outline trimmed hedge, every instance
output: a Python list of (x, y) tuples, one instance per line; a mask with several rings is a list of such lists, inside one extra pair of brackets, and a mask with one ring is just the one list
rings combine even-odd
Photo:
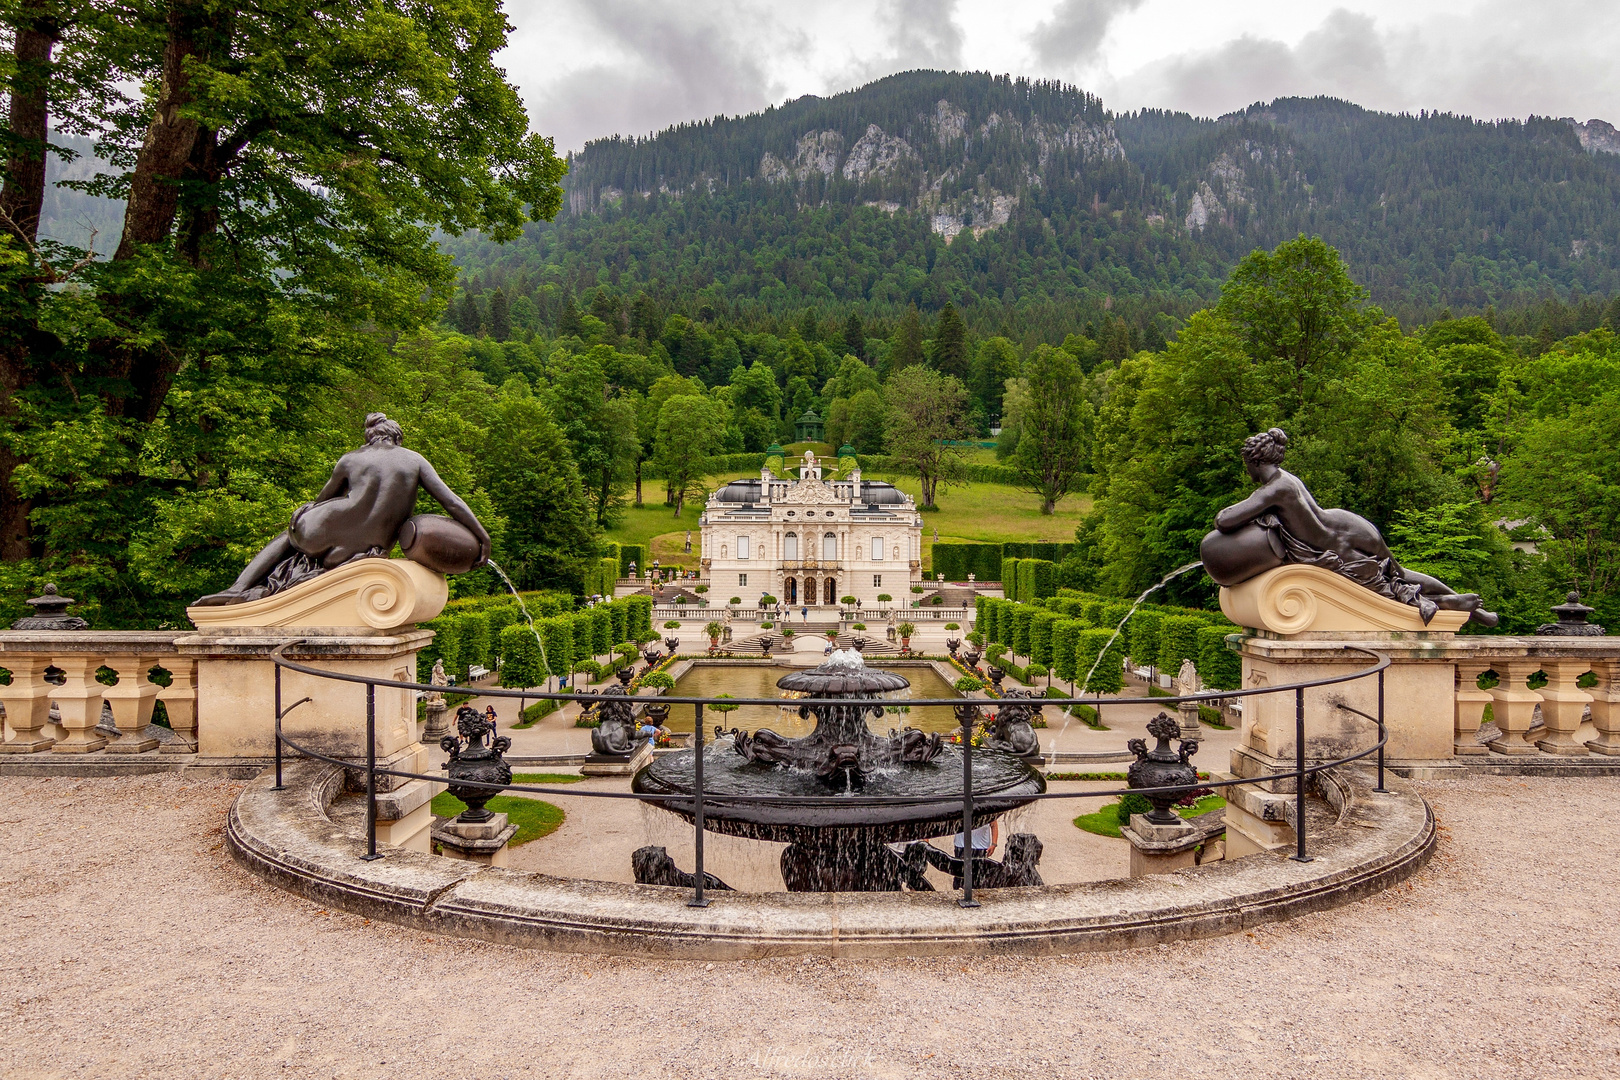
[(1090, 679), (1078, 688), (1079, 693), (1095, 693), (1108, 694), (1117, 693), (1123, 689), (1123, 650), (1120, 640), (1114, 639), (1112, 646), (1108, 644), (1113, 635), (1112, 629), (1093, 628), (1080, 631), (1075, 650), (1076, 681), (1085, 680), (1088, 671), (1092, 672)]
[(1197, 673), (1207, 688), (1222, 690), (1236, 690), (1241, 687), (1242, 677), (1241, 657), (1226, 647), (1226, 636), (1236, 630), (1231, 626), (1206, 626), (1198, 629), (1196, 636), (1198, 655), (1195, 661)]
[(1160, 645), (1162, 624), (1164, 616), (1156, 611), (1139, 610), (1131, 619), (1130, 625), (1131, 633), (1128, 653), (1138, 666), (1155, 666)]
[(1052, 624), (1050, 633), (1053, 658), (1052, 668), (1059, 678), (1072, 684), (1078, 679), (1081, 672), (1076, 672), (1076, 651), (1079, 635), (1086, 627), (1082, 620), (1071, 618), (1060, 618)]
[(1026, 604), (1016, 604), (1013, 610), (1011, 640), (1007, 642), (1015, 655), (1030, 656), (1030, 628), (1032, 619), (1036, 609)]
[(644, 573), (648, 566), (645, 546), (638, 544), (620, 544), (618, 552), (619, 564), (619, 576), (624, 577), (629, 576), (629, 565), (632, 561), (636, 563), (639, 573)]
[(939, 542), (932, 545), (932, 572), (945, 574), (948, 581), (965, 582), (971, 573), (977, 581), (1002, 581), (1002, 557), (999, 545), (955, 542)]
[(1055, 565), (1047, 560), (1030, 558), (1014, 560), (1018, 563), (1017, 599), (1026, 603), (1033, 602), (1041, 598), (1052, 596), (1056, 591)]
[(1196, 661), (1198, 654), (1197, 636), (1199, 629), (1207, 625), (1207, 620), (1194, 615), (1173, 615), (1163, 618), (1157, 660), (1157, 666), (1161, 672), (1173, 676), (1178, 674), (1183, 661), (1189, 659)]
[(1018, 589), (1019, 582), (1018, 575), (1020, 559), (1003, 557), (1002, 561), (1001, 578), (1006, 599), (1015, 601), (1021, 599)]
[(1054, 660), (1052, 645), (1052, 628), (1062, 618), (1057, 613), (1047, 610), (1036, 610), (1032, 616), (1030, 623), (1030, 657), (1033, 663), (1051, 667)]
[(545, 678), (545, 671), (540, 660), (540, 650), (533, 633), (526, 623), (519, 622), (505, 627), (501, 635), (501, 651), (504, 659), (500, 672), (500, 686), (523, 689), (541, 685)]

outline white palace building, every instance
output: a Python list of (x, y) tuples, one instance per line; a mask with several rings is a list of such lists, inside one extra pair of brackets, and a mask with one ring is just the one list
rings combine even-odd
[(851, 455), (845, 456), (847, 479), (823, 480), (821, 466), (812, 452), (806, 451), (797, 479), (775, 476), (767, 463), (759, 478), (733, 481), (711, 493), (701, 518), (702, 566), (715, 604), (724, 604), (734, 596), (750, 607), (767, 594), (790, 606), (838, 606), (843, 596), (855, 596), (862, 607), (880, 607), (879, 595), (891, 596), (896, 606), (905, 606), (912, 599), (911, 586), (921, 584), (920, 561), (922, 522), (912, 498), (885, 481), (863, 481)]

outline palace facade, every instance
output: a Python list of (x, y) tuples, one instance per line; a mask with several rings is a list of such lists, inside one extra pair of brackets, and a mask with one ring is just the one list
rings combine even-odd
[(885, 606), (877, 597), (887, 594), (899, 608), (911, 601), (911, 586), (921, 584), (920, 557), (922, 523), (912, 498), (886, 482), (862, 480), (858, 468), (846, 469), (847, 479), (823, 480), (820, 463), (807, 451), (797, 479), (776, 476), (767, 466), (759, 478), (733, 481), (711, 493), (701, 518), (702, 566), (711, 591), (710, 603), (719, 606), (738, 596), (744, 606), (756, 606), (766, 594), (792, 607), (838, 606), (843, 596), (854, 596), (864, 608)]

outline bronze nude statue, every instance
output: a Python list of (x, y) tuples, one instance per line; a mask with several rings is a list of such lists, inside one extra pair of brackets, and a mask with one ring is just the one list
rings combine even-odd
[[(244, 602), (271, 595), (357, 558), (387, 557), (397, 539), (406, 555), (440, 572), (453, 572), (485, 564), (490, 556), (491, 538), (468, 505), (447, 486), (424, 456), (403, 447), (404, 435), (399, 425), (379, 412), (365, 418), (365, 445), (339, 458), (331, 477), (316, 498), (295, 510), (288, 528), (269, 542), (252, 560), (228, 589), (198, 599), (196, 605), (217, 606)], [(451, 518), (411, 517), (419, 488), (438, 500)]]
[(1287, 563), (1310, 564), (1337, 573), (1383, 596), (1417, 608), (1426, 625), (1438, 610), (1468, 611), (1471, 620), (1493, 628), (1499, 616), (1483, 609), (1478, 594), (1458, 593), (1437, 578), (1400, 566), (1375, 525), (1351, 511), (1320, 507), (1300, 479), (1280, 467), (1289, 439), (1281, 429), (1274, 428), (1247, 438), (1241, 451), (1247, 473), (1259, 487), (1245, 499), (1218, 512), (1215, 529), (1203, 538), (1200, 555), (1207, 573), (1220, 586), (1234, 586)]

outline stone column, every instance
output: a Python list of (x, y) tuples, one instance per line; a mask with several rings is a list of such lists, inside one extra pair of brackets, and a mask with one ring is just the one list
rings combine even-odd
[(106, 747), (108, 753), (142, 753), (158, 748), (159, 739), (144, 733), (150, 723), (160, 687), (149, 681), (148, 672), (159, 662), (155, 656), (115, 655), (106, 658), (105, 665), (117, 673), (119, 682), (103, 691), (103, 695), (110, 705), (115, 723), (120, 732), (120, 736)]
[(50, 704), (56, 688), (43, 678), (50, 661), (45, 656), (6, 656), (4, 663), (12, 676), (10, 685), (0, 686), (0, 704), (4, 705), (7, 725), (13, 730), (12, 738), (0, 744), (0, 753), (33, 753), (51, 749), (56, 740), (48, 734)]
[(168, 687), (160, 688), (156, 696), (164, 705), (175, 739), (162, 745), (159, 752), (172, 753), (195, 753), (197, 748), (196, 670), (194, 661), (170, 657), (165, 665), (171, 672), (171, 682)]
[(57, 753), (87, 753), (103, 749), (109, 743), (106, 738), (96, 733), (102, 710), (104, 688), (96, 680), (96, 672), (102, 663), (96, 655), (70, 654), (53, 657), (52, 663), (65, 673), (65, 681), (52, 695), (57, 704), (64, 735), (53, 748)]
[(1549, 682), (1540, 692), (1542, 699), (1542, 716), (1547, 736), (1536, 741), (1536, 746), (1548, 753), (1569, 756), (1585, 756), (1588, 752), (1585, 742), (1576, 738), (1576, 732), (1582, 722), (1586, 706), (1593, 701), (1593, 696), (1577, 687), (1577, 679), (1591, 667), (1585, 659), (1556, 659), (1543, 661), (1542, 668)]
[(1599, 737), (1585, 744), (1591, 752), (1612, 756), (1620, 756), (1620, 657), (1595, 660), (1590, 667), (1598, 679), (1597, 685), (1588, 692), (1592, 697), (1591, 718)]
[(1478, 742), (1477, 733), (1482, 722), (1483, 710), (1493, 699), (1491, 691), (1478, 689), (1478, 678), (1491, 668), (1488, 661), (1461, 659), (1457, 663), (1455, 743), (1455, 753), (1460, 756), (1475, 756), (1488, 754), (1487, 748)]
[(1526, 741), (1524, 735), (1532, 726), (1535, 708), (1542, 702), (1542, 695), (1527, 688), (1527, 681), (1543, 664), (1536, 659), (1507, 659), (1495, 661), (1493, 665), (1499, 676), (1499, 684), (1490, 691), (1494, 720), (1503, 735), (1490, 743), (1491, 750), (1508, 755), (1525, 756), (1538, 754), (1537, 747)]

